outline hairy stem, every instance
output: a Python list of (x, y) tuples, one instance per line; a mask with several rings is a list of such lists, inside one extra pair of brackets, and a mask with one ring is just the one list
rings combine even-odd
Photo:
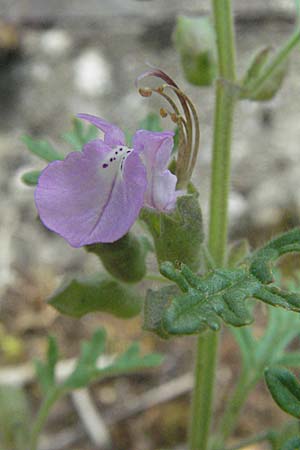
[[(219, 267), (223, 265), (227, 241), (227, 223), (230, 165), (231, 134), (234, 109), (236, 98), (230, 86), (235, 80), (235, 47), (233, 18), (231, 0), (212, 0), (212, 5), (217, 39), (218, 59), (218, 70), (219, 80), (216, 85), (212, 172), (211, 187), (210, 210), (209, 241), (209, 249), (215, 264)], [(190, 450), (207, 450), (212, 417), (213, 401), (218, 341), (218, 334), (210, 331), (198, 337), (195, 371), (195, 384), (193, 397), (190, 436)]]

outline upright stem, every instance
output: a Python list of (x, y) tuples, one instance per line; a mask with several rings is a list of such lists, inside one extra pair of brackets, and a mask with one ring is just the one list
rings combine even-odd
[(50, 409), (62, 394), (62, 391), (58, 388), (53, 388), (48, 394), (44, 400), (41, 406), (33, 425), (30, 438), (29, 450), (37, 450), (38, 446), (38, 442), (41, 431), (43, 428), (48, 417)]
[[(230, 167), (231, 134), (235, 99), (230, 82), (235, 82), (235, 47), (233, 18), (231, 0), (212, 0), (212, 5), (214, 17), (218, 52), (218, 71), (219, 79), (216, 85), (212, 170), (211, 188), (209, 236), (209, 249), (217, 266), (223, 265), (227, 241), (227, 221)], [(195, 370), (195, 383), (192, 407), (192, 417), (190, 435), (190, 450), (207, 450), (209, 434), (211, 424), (218, 341), (218, 335), (214, 332), (207, 332), (206, 334), (200, 335), (198, 339)]]

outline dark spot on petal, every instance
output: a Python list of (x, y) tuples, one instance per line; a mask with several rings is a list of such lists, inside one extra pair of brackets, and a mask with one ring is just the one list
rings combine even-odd
[(112, 158), (110, 158), (110, 162), (113, 162), (114, 159)]
[(108, 166), (107, 162), (106, 164), (105, 162), (102, 166), (103, 168), (107, 168)]
[(115, 151), (115, 155), (118, 155), (118, 151)]
[(126, 153), (128, 154), (131, 153), (130, 149), (129, 151), (128, 149)]

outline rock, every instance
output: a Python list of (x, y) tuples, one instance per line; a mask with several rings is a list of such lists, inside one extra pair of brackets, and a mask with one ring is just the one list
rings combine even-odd
[(47, 31), (41, 36), (40, 45), (41, 50), (47, 55), (53, 57), (65, 56), (70, 49), (72, 45), (71, 36), (64, 30), (57, 29), (53, 29)]
[(107, 61), (99, 51), (95, 49), (87, 49), (77, 59), (74, 64), (74, 82), (75, 86), (81, 93), (91, 97), (102, 95), (111, 89), (111, 78), (110, 67)]

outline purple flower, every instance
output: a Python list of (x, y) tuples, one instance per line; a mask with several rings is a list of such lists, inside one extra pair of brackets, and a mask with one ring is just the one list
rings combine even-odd
[(133, 149), (126, 146), (124, 133), (118, 127), (92, 115), (81, 114), (77, 116), (88, 121), (104, 132), (104, 138), (91, 141), (85, 145), (82, 152), (71, 152), (64, 161), (53, 161), (41, 173), (35, 193), (35, 201), (41, 219), (46, 227), (62, 236), (75, 248), (98, 242), (113, 242), (125, 235), (137, 218), (142, 207), (145, 206), (167, 212), (174, 208), (179, 192), (175, 190), (177, 178), (167, 168), (168, 163), (173, 144), (173, 132), (151, 132), (143, 130), (137, 131), (133, 139)]

